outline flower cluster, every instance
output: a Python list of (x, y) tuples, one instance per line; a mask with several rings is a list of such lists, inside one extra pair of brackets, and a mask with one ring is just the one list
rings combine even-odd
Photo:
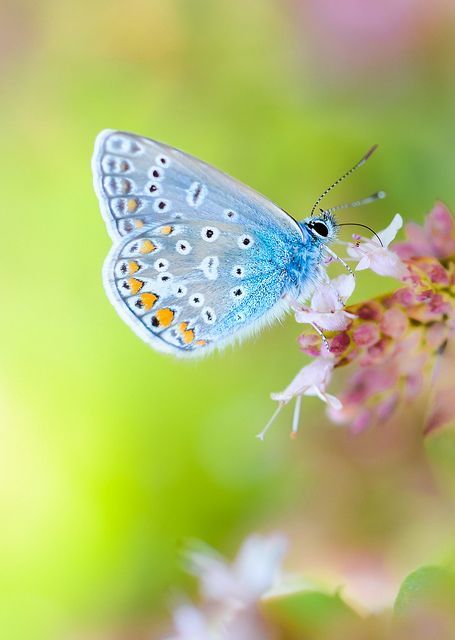
[[(369, 268), (380, 275), (393, 276), (403, 284), (395, 291), (345, 308), (344, 302), (354, 289), (354, 276), (340, 276), (322, 285), (314, 295), (309, 307), (294, 305), (297, 322), (311, 323), (318, 333), (304, 334), (299, 337), (300, 350), (316, 359), (302, 369), (284, 392), (272, 394), (272, 398), (279, 402), (279, 408), (296, 396), (298, 413), (301, 395), (316, 395), (327, 403), (330, 417), (337, 423), (347, 423), (355, 433), (361, 431), (373, 422), (389, 418), (402, 401), (414, 397), (422, 390), (425, 380), (437, 374), (438, 363), (455, 329), (455, 223), (445, 204), (437, 203), (426, 219), (424, 227), (414, 224), (406, 225), (406, 240), (391, 247), (391, 243), (403, 222), (397, 214), (388, 228), (378, 234), (379, 238), (368, 240), (355, 236), (353, 243), (346, 243), (348, 256), (357, 263), (356, 271)], [(443, 408), (430, 407), (431, 422), (424, 427), (428, 431), (455, 418), (455, 401), (446, 393), (434, 396)], [(348, 365), (352, 372), (338, 399), (326, 392), (333, 372)], [(298, 414), (294, 415), (293, 433), (297, 430)]]
[(199, 608), (189, 604), (180, 605), (174, 612), (175, 634), (166, 640), (267, 640), (269, 635), (259, 612), (258, 603), (275, 585), (279, 577), (281, 562), (287, 546), (285, 538), (279, 534), (266, 537), (251, 535), (243, 544), (234, 562), (230, 565), (210, 548), (187, 553), (188, 570), (199, 578), (201, 594), (203, 598), (203, 607)]

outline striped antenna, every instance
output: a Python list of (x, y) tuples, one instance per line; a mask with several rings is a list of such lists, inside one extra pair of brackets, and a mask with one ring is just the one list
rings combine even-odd
[(379, 191), (367, 197), (353, 202), (340, 204), (332, 207), (328, 209), (321, 209), (321, 213), (331, 213), (348, 208), (354, 208), (369, 204), (386, 197), (386, 193), (383, 191)]
[(364, 164), (372, 154), (376, 150), (378, 145), (373, 145), (367, 152), (354, 166), (343, 175), (339, 178), (329, 187), (322, 193), (316, 201), (311, 210), (310, 216), (313, 216), (315, 210), (321, 201), (331, 190)]

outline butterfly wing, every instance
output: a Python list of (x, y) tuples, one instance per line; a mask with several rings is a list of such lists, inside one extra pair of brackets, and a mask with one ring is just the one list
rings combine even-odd
[(125, 132), (106, 130), (97, 135), (92, 163), (95, 190), (99, 199), (102, 213), (113, 240), (130, 233), (148, 222), (156, 223), (182, 217), (192, 220), (199, 219), (270, 225), (273, 219), (273, 224), (287, 232), (291, 229), (301, 237), (301, 231), (297, 223), (286, 213), (263, 196), (241, 183), (203, 162), (183, 152), (161, 143)]
[(126, 133), (104, 132), (98, 138), (93, 162), (96, 188), (105, 220), (112, 236), (117, 240), (106, 261), (104, 269), (105, 288), (117, 311), (139, 336), (156, 349), (184, 356), (201, 354), (254, 330), (284, 310), (283, 296), (289, 286), (289, 266), (304, 242), (300, 228), (294, 220), (262, 196), (204, 163), (170, 147)]

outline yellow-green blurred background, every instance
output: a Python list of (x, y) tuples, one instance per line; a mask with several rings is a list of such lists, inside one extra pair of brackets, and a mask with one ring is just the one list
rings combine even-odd
[[(191, 588), (179, 567), (178, 548), (188, 538), (201, 538), (230, 555), (249, 532), (277, 529), (288, 534), (292, 545), (287, 567), (333, 586), (342, 584), (368, 608), (389, 607), (404, 576), (422, 563), (455, 561), (455, 438), (448, 432), (422, 445), (421, 420), (425, 404), (407, 408), (391, 425), (381, 425), (356, 438), (328, 423), (318, 402), (304, 401), (300, 440), (289, 441), (290, 413), (285, 411), (264, 444), (254, 438), (274, 409), (268, 394), (284, 387), (305, 361), (294, 341), (301, 329), (291, 319), (239, 347), (198, 362), (180, 362), (153, 352), (125, 326), (108, 303), (101, 284), (100, 268), (110, 245), (92, 188), (90, 161), (95, 135), (103, 128), (121, 128), (167, 142), (200, 157), (254, 187), (298, 217), (306, 216), (316, 196), (375, 142), (381, 146), (374, 158), (330, 199), (329, 205), (385, 188), (388, 200), (342, 216), (381, 229), (396, 211), (419, 222), (437, 197), (454, 207), (455, 127), (455, 9), (452, 2), (408, 0), (127, 0), (3, 0), (0, 6), (1, 172), (2, 247), (4, 295), (1, 314), (0, 429), (0, 636), (9, 640), (65, 638), (156, 638), (176, 594)], [(355, 298), (372, 295), (385, 285), (378, 278), (361, 275)]]

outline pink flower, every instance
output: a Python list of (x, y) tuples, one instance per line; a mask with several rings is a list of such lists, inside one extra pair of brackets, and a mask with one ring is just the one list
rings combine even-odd
[(400, 215), (396, 214), (388, 227), (378, 233), (383, 245), (382, 247), (376, 236), (370, 239), (366, 239), (353, 245), (349, 245), (347, 251), (350, 256), (358, 261), (355, 271), (360, 271), (368, 268), (380, 275), (385, 276), (389, 276), (401, 279), (407, 275), (407, 269), (397, 254), (388, 249), (389, 245), (395, 237), (399, 229), (402, 227), (403, 221)]
[(434, 257), (440, 259), (444, 259), (455, 255), (455, 224), (452, 215), (444, 203), (437, 202), (427, 217), (423, 227), (414, 223), (410, 223), (405, 226), (406, 241), (394, 245), (394, 250), (402, 260), (408, 260), (412, 258), (425, 257)]
[(229, 564), (213, 551), (197, 552), (188, 553), (189, 570), (199, 577), (203, 596), (208, 600), (233, 605), (242, 608), (250, 606), (258, 601), (273, 585), (278, 575), (281, 563), (286, 547), (286, 540), (281, 535), (272, 535), (268, 537), (253, 535), (245, 541), (233, 563)]
[(355, 278), (351, 275), (341, 275), (325, 283), (320, 284), (315, 291), (311, 300), (310, 307), (297, 308), (295, 316), (297, 322), (315, 324), (319, 329), (330, 331), (346, 329), (355, 316), (344, 309), (345, 303), (355, 289)]

